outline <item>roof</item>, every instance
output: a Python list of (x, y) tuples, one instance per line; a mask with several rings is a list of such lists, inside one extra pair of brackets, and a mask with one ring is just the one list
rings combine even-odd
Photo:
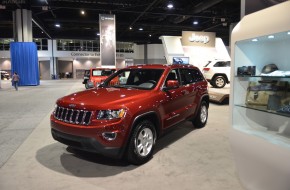
[[(222, 38), (226, 45), (229, 41), (230, 24), (240, 21), (240, 1), (236, 0), (173, 0), (116, 0), (112, 1), (104, 0), (99, 0), (95, 1), (89, 0), (31, 0), (29, 1), (2, 1), (0, 15), (0, 30), (5, 32), (0, 32), (0, 38), (13, 38), (13, 19), (12, 12), (17, 9), (24, 8), (32, 11), (33, 27), (33, 38), (40, 38), (67, 39), (86, 39), (93, 40), (99, 39), (99, 14), (114, 14), (116, 17), (116, 37), (118, 42), (133, 42), (138, 44), (161, 43), (160, 35), (175, 36), (181, 36), (182, 31), (195, 31), (216, 32), (216, 36)], [(166, 7), (169, 2), (174, 3), (174, 8), (170, 9)], [(197, 20), (199, 24), (192, 24)], [(60, 27), (56, 27), (55, 24), (60, 24)], [(84, 10), (84, 14), (80, 13)]]
[(177, 68), (196, 68), (195, 66), (188, 64), (170, 64), (172, 65), (164, 64), (143, 64), (145, 65), (140, 65), (130, 66), (124, 69), (130, 68), (133, 69), (139, 68), (146, 69), (159, 69), (174, 68), (172, 69)]

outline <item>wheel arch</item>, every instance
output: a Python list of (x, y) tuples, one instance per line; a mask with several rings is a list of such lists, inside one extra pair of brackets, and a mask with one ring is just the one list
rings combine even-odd
[(222, 76), (226, 79), (226, 83), (229, 83), (229, 80), (226, 74), (224, 73), (215, 73), (212, 78), (211, 80), (213, 81), (215, 77)]
[(161, 130), (161, 122), (159, 117), (157, 113), (153, 111), (148, 111), (150, 112), (143, 113), (139, 115), (136, 116), (133, 121), (131, 125), (129, 136), (130, 136), (134, 127), (137, 124), (141, 121), (144, 120), (148, 120), (152, 122), (154, 124), (156, 132), (157, 138), (160, 134)]
[(204, 101), (206, 102), (208, 108), (209, 106), (209, 95), (203, 95), (201, 98), (201, 100), (199, 104), (200, 107), (201, 102)]
[(195, 112), (193, 117), (190, 119), (193, 119), (197, 116), (199, 108), (200, 108), (202, 102), (205, 101), (207, 105), (207, 108), (209, 108), (209, 95), (207, 94), (205, 94), (201, 96), (200, 101), (197, 106), (197, 108)]

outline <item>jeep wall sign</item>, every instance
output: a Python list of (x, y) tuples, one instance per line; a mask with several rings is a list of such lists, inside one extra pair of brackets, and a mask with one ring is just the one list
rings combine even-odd
[(216, 34), (212, 32), (204, 32), (186, 31), (182, 31), (182, 39), (181, 39), (183, 47), (184, 46), (194, 46), (211, 47), (215, 47), (215, 42)]

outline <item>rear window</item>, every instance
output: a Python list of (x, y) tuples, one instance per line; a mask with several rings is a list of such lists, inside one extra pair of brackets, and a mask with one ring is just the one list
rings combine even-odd
[(211, 62), (210, 60), (204, 67), (207, 67)]
[(217, 62), (214, 66), (215, 67), (230, 67), (230, 61), (221, 61)]
[(107, 69), (105, 70), (93, 70), (92, 72), (92, 76), (108, 76), (114, 73), (116, 71), (112, 69)]

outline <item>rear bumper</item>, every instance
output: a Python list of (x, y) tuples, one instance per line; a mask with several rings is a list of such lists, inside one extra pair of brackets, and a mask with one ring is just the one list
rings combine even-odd
[(51, 130), (52, 136), (54, 139), (62, 143), (77, 149), (83, 150), (89, 152), (97, 153), (106, 156), (119, 159), (122, 157), (123, 153), (123, 148), (121, 147), (105, 147), (94, 138), (77, 136), (69, 134), (64, 133), (52, 128)]

